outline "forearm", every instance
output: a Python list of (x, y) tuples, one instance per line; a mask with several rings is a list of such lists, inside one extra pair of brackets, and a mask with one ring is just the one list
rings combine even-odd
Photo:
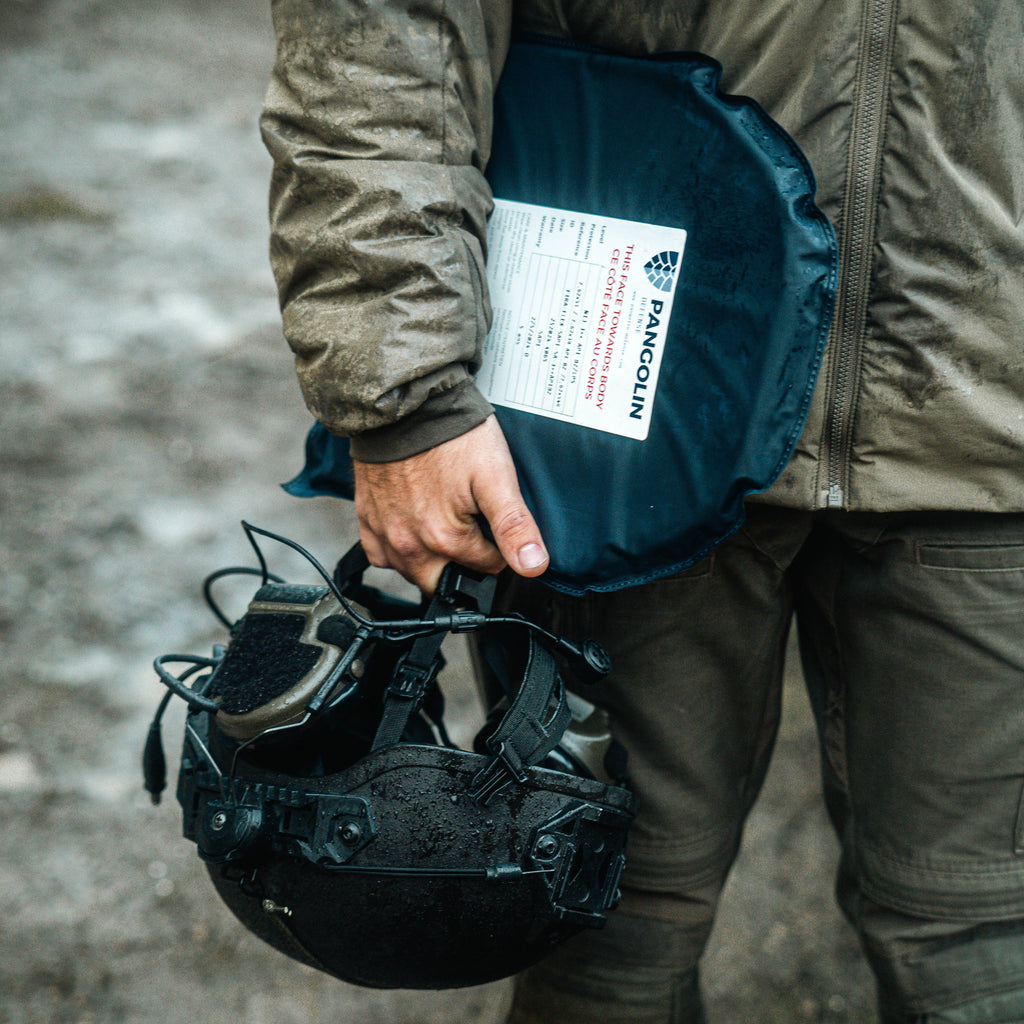
[[(500, 428), (472, 381), (490, 319), (484, 268), (486, 220), (492, 200), (483, 172), (490, 145), (494, 85), (507, 49), (510, 3), (462, 0), (356, 3), (274, 0), (277, 57), (261, 124), (274, 165), (271, 193), (272, 256), (286, 331), (308, 406), (329, 430), (352, 437), (360, 536), (373, 563), (395, 567), (427, 591), (450, 559), (492, 573), (508, 563), (518, 572), (537, 576), (548, 564), (542, 539), (519, 491), (515, 470)], [(489, 521), (494, 544), (480, 530), (480, 516)]]

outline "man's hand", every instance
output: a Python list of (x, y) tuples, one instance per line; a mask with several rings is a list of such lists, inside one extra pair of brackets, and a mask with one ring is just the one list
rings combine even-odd
[[(445, 565), (451, 560), (480, 571), (496, 573), (507, 565), (522, 576), (538, 576), (548, 567), (548, 556), (538, 528), (521, 495), (514, 466), (502, 432), (493, 414), (481, 425), (458, 437), (405, 460), (383, 463), (354, 462), (357, 513), (363, 547), (372, 565), (393, 568), (426, 592), (432, 592)], [(485, 538), (475, 517), (480, 513), (487, 520), (497, 546)]]

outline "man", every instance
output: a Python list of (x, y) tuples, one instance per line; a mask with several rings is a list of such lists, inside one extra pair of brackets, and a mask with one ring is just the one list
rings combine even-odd
[[(696, 969), (745, 818), (763, 778), (777, 722), (783, 649), (794, 610), (821, 740), (826, 801), (843, 848), (837, 891), (876, 975), (884, 1022), (1024, 1022), (1024, 479), (1024, 9), (1018, 0), (805, 0), (617, 0), (433, 0), (366, 3), (275, 0), (278, 56), (262, 123), (274, 161), (272, 254), (288, 337), (309, 408), (331, 431), (352, 437), (361, 535), (371, 562), (394, 567), (428, 591), (447, 560), (519, 574), (508, 599), (570, 630), (607, 641), (616, 670), (598, 692), (629, 752), (641, 809), (632, 834), (622, 905), (604, 932), (578, 938), (517, 981), (513, 1024), (702, 1021)], [(490, 147), (491, 101), (513, 27), (631, 54), (703, 51), (724, 64), (723, 90), (753, 97), (796, 138), (818, 176), (818, 201), (839, 233), (841, 271), (833, 330), (805, 432), (784, 475), (749, 507), (745, 528), (694, 569), (633, 591), (566, 599), (529, 580), (547, 567), (545, 543), (523, 502), (500, 429), (471, 380), (489, 320), (483, 266), (490, 195), (482, 174)], [(493, 545), (478, 528), (478, 514), (490, 523)]]

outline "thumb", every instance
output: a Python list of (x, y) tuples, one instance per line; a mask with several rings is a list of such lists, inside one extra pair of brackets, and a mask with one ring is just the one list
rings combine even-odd
[(506, 562), (519, 575), (533, 577), (542, 574), (548, 566), (549, 556), (538, 526), (523, 499), (513, 472), (512, 477), (489, 481), (488, 485), (476, 497), (478, 507), (487, 520), (495, 542)]

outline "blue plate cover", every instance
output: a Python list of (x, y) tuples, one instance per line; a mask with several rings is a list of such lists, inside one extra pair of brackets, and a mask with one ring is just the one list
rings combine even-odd
[[(639, 60), (545, 41), (515, 42), (495, 98), (495, 137), (488, 175), (496, 198), (685, 229), (688, 234), (647, 439), (642, 441), (505, 407), (495, 408), (515, 460), (523, 491), (552, 555), (545, 582), (568, 593), (621, 588), (687, 568), (742, 525), (745, 495), (768, 488), (786, 465), (804, 423), (830, 323), (838, 265), (834, 232), (813, 200), (815, 184), (810, 167), (792, 139), (751, 99), (720, 94), (721, 65), (704, 55), (683, 53)], [(307, 439), (305, 468), (286, 488), (295, 495), (352, 495), (347, 443), (316, 424)]]

